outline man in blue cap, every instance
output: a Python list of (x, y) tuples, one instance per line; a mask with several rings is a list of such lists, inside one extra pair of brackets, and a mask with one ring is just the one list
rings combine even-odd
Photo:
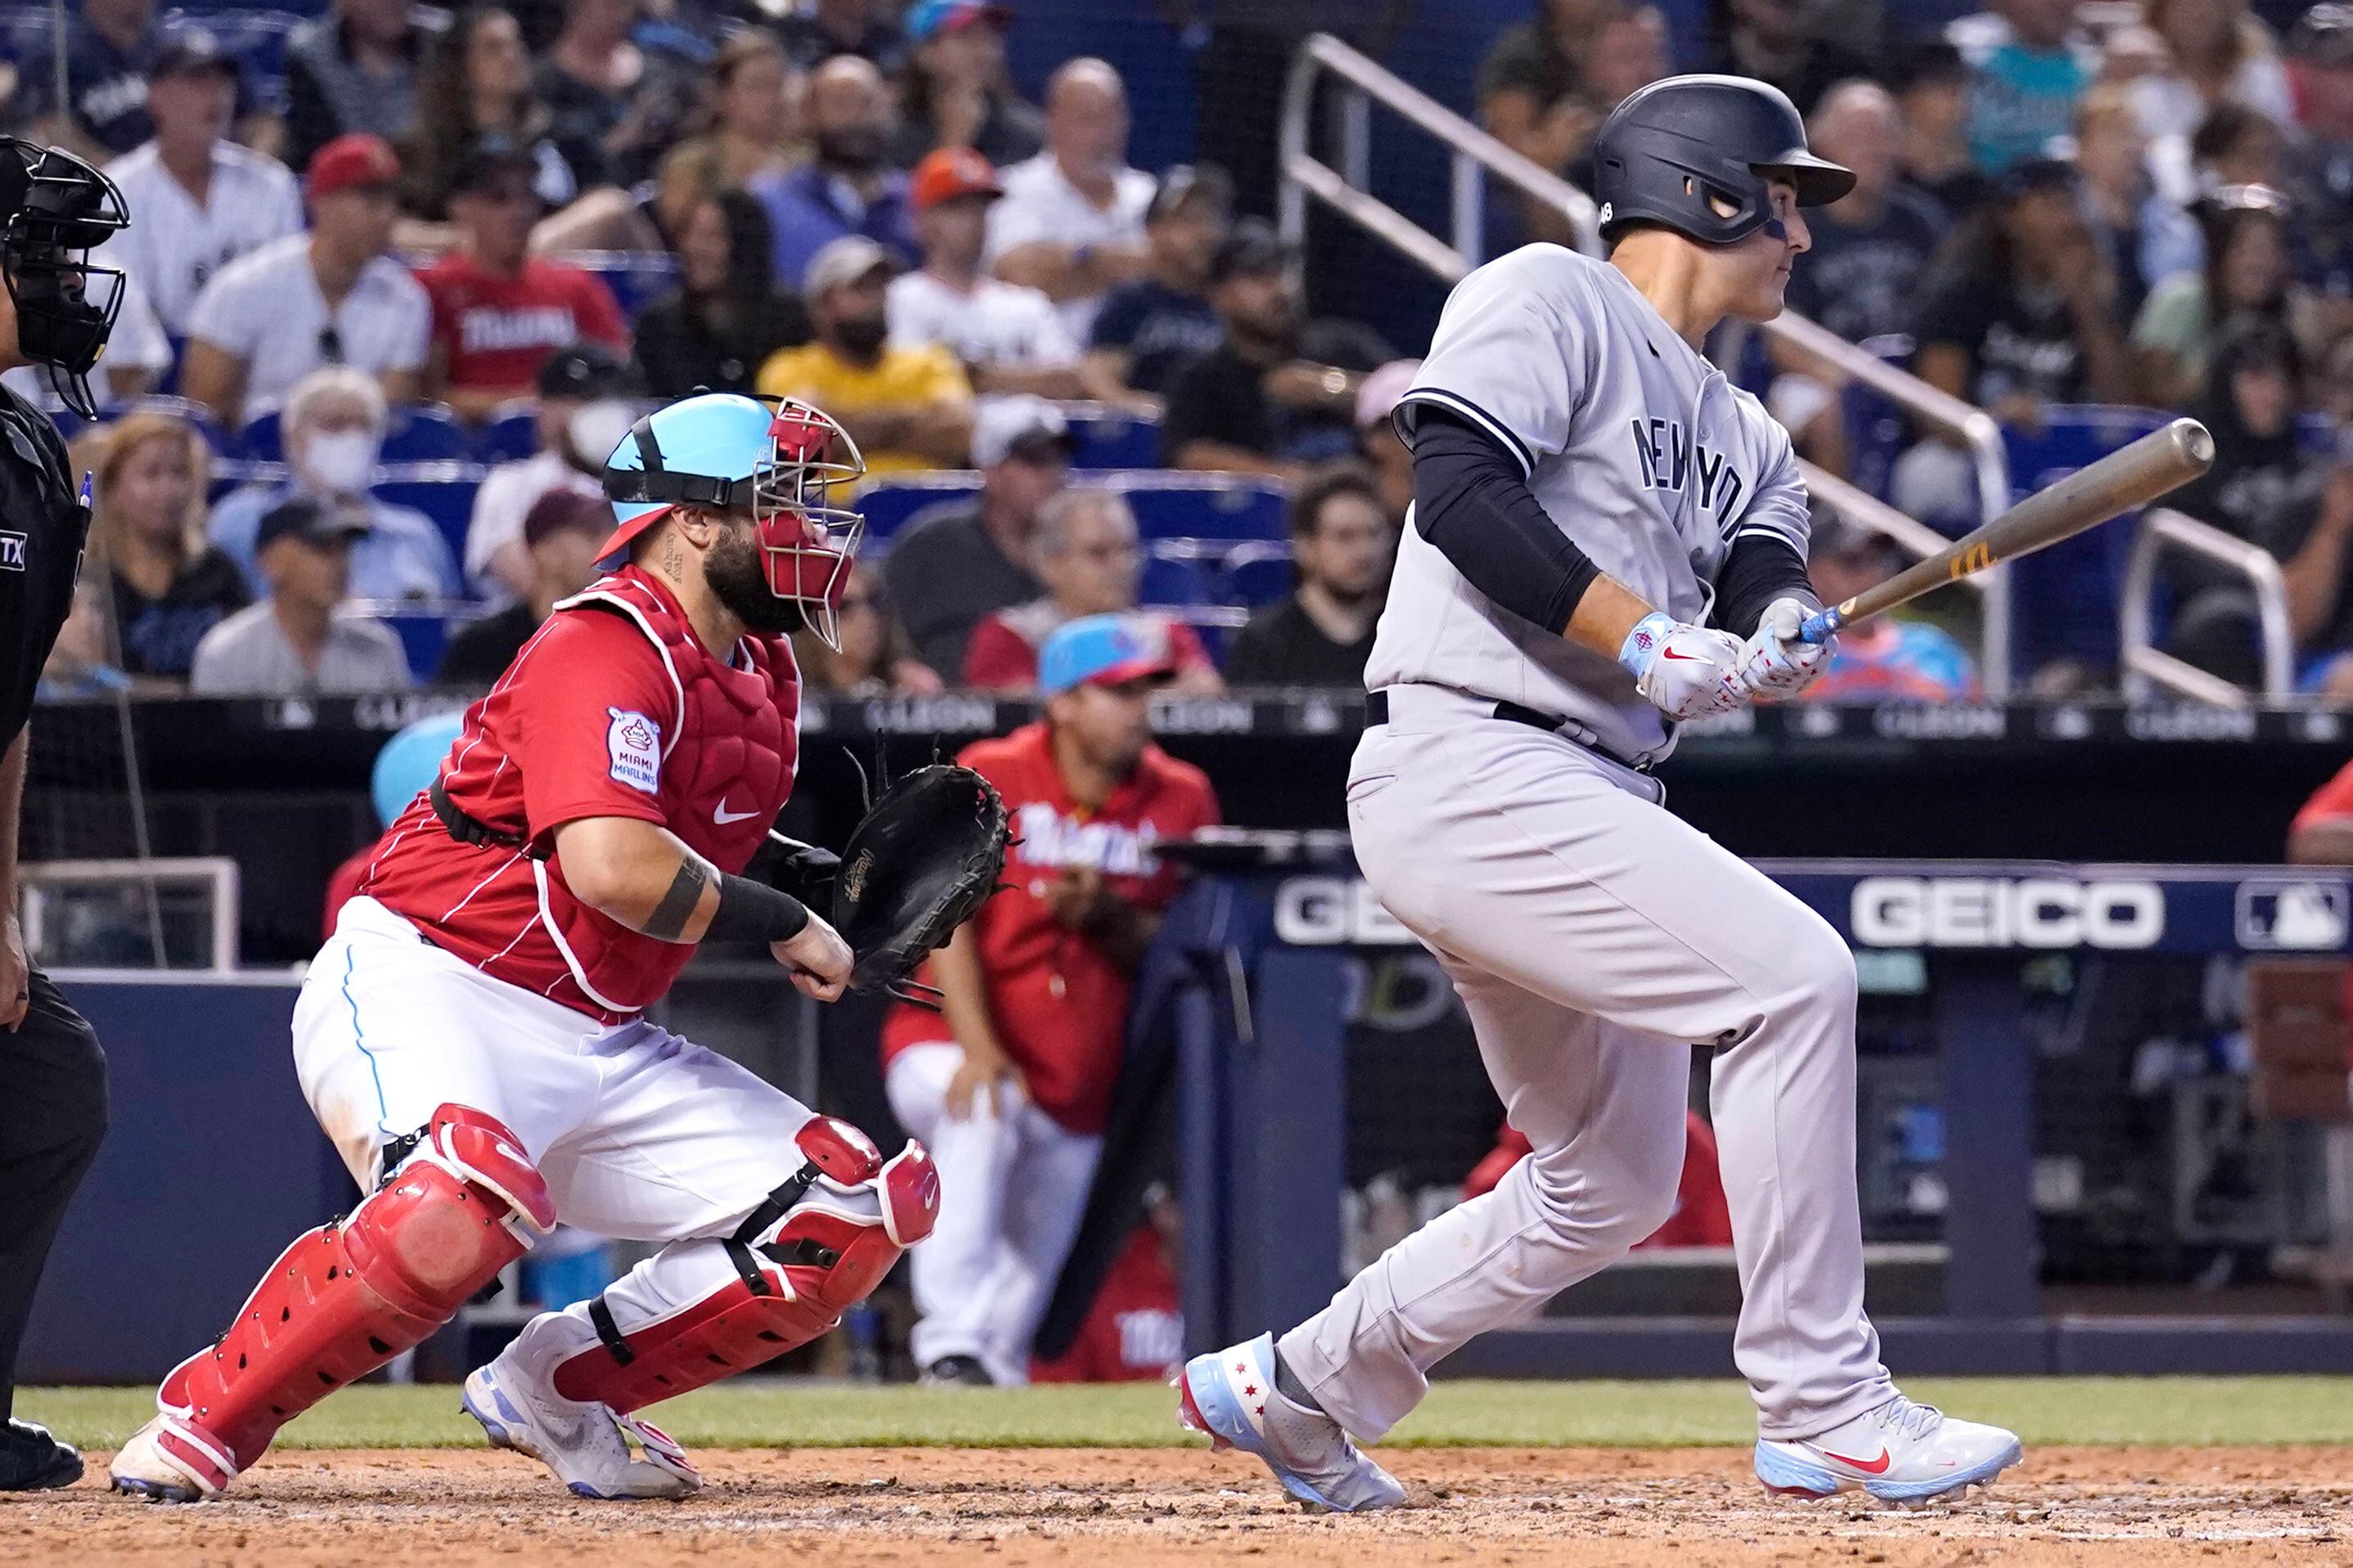
[(1039, 653), (1045, 716), (1005, 737), (975, 742), (957, 758), (997, 786), (1017, 827), (1001, 892), (932, 960), (927, 979), (944, 992), (941, 1014), (899, 1005), (884, 1024), (886, 1086), (895, 1115), (936, 1154), (944, 1195), (935, 1236), (913, 1255), (914, 1356), (929, 1383), (978, 1384), (1027, 1382), (1032, 1335), (1082, 1217), (1119, 1067), (1133, 973), (1180, 883), (1177, 867), (1161, 862), (1155, 847), (1216, 822), (1219, 806), (1206, 776), (1152, 742), (1148, 698), (1176, 668), (1166, 625), (1154, 616), (1108, 614), (1072, 620), (1052, 633)]

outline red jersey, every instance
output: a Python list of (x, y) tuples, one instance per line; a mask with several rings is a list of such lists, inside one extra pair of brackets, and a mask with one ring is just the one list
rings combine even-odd
[(1113, 1382), (1165, 1379), (1184, 1360), (1184, 1339), (1178, 1284), (1159, 1233), (1149, 1222), (1139, 1224), (1103, 1279), (1073, 1342), (1060, 1357), (1032, 1360), (1030, 1376), (1033, 1382)]
[[(1723, 1191), (1716, 1144), (1710, 1125), (1695, 1113), (1686, 1110), (1686, 1154), (1679, 1182), (1675, 1206), (1669, 1218), (1637, 1247), (1649, 1248), (1731, 1245), (1732, 1234), (1727, 1200)], [(1525, 1136), (1506, 1123), (1500, 1131), (1497, 1144), (1464, 1181), (1463, 1195), (1466, 1200), (1491, 1191), (1512, 1167), (1533, 1151)]]
[(470, 254), (454, 249), (417, 275), (431, 300), (431, 336), (444, 356), (452, 388), (531, 394), (543, 362), (557, 350), (586, 338), (628, 353), (627, 322), (613, 295), (601, 280), (577, 268), (533, 257), (514, 278), (499, 277), (483, 270)]
[(2327, 821), (2353, 817), (2353, 763), (2349, 763), (2318, 789), (2297, 812), (2291, 827), (2292, 832)]
[[(1212, 788), (1202, 772), (1148, 744), (1131, 776), (1092, 815), (1072, 802), (1051, 752), (1048, 725), (1042, 721), (968, 746), (956, 760), (987, 776), (1005, 800), (1018, 842), (1008, 850), (1004, 891), (988, 900), (973, 923), (988, 1015), (1004, 1052), (1024, 1073), (1032, 1102), (1069, 1131), (1088, 1133), (1102, 1131), (1120, 1063), (1132, 976), (1083, 937), (1057, 922), (1044, 896), (1066, 867), (1100, 869), (1109, 890), (1152, 911), (1163, 910), (1179, 889), (1178, 868), (1160, 861), (1154, 846), (1215, 824), (1219, 814)], [(885, 1063), (911, 1045), (953, 1041), (940, 1016), (902, 1004), (886, 1019), (881, 1043)]]
[(450, 837), (422, 795), (392, 824), (359, 889), (416, 924), (429, 941), (496, 977), (612, 1024), (658, 999), (692, 954), (691, 944), (657, 942), (575, 900), (552, 851), (553, 831), (565, 823), (592, 817), (632, 817), (661, 825), (726, 873), (740, 873), (758, 848), (790, 792), (796, 761), (799, 681), (786, 638), (748, 635), (723, 661), (704, 648), (665, 585), (631, 565), (556, 607), (488, 695), (470, 709), (440, 776), (450, 801), (480, 821), (551, 850), (544, 861), (501, 845), (469, 845)]
[[(963, 684), (986, 690), (1011, 690), (1033, 689), (1038, 685), (1039, 651), (1045, 637), (1064, 622), (1038, 616), (1029, 606), (1020, 606), (1010, 612), (991, 612), (976, 623), (968, 641), (963, 673)], [(1215, 668), (1193, 626), (1180, 621), (1169, 621), (1168, 654), (1178, 671)]]

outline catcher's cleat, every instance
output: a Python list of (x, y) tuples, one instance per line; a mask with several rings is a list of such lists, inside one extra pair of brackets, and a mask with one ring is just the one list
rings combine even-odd
[(116, 1454), (110, 1466), (110, 1489), (151, 1502), (192, 1503), (217, 1499), (240, 1471), (230, 1446), (183, 1412), (164, 1411), (150, 1419)]
[(497, 1359), (468, 1376), (460, 1407), (480, 1423), (491, 1444), (538, 1459), (575, 1495), (601, 1500), (680, 1499), (699, 1491), (703, 1479), (679, 1444), (652, 1424), (620, 1414), (603, 1403), (566, 1400), (552, 1384), (553, 1365), (537, 1367), (520, 1340)]
[(925, 1386), (994, 1386), (995, 1381), (979, 1358), (967, 1354), (955, 1354), (938, 1358), (924, 1368), (920, 1380)]
[(1803, 1440), (1759, 1440), (1755, 1452), (1755, 1471), (1767, 1489), (1784, 1496), (1818, 1499), (1857, 1489), (1883, 1502), (1910, 1505), (1958, 1496), (1972, 1487), (1986, 1485), (2023, 1457), (2020, 1439), (2004, 1429), (1947, 1417), (1934, 1406), (1917, 1404), (1900, 1395), (1829, 1431)]
[(1192, 1359), (1177, 1380), (1180, 1426), (1211, 1436), (1213, 1451), (1236, 1448), (1261, 1458), (1289, 1494), (1312, 1510), (1350, 1512), (1395, 1507), (1406, 1500), (1406, 1489), (1358, 1449), (1336, 1423), (1322, 1412), (1296, 1405), (1274, 1388), (1273, 1337), (1269, 1333), (1244, 1344)]
[(68, 1487), (81, 1478), (85, 1466), (74, 1447), (57, 1439), (43, 1426), (34, 1423), (12, 1419), (0, 1423), (0, 1491), (26, 1491)]

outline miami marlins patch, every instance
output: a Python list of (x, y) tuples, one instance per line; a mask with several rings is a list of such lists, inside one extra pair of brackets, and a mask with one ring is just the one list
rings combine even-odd
[(640, 712), (608, 708), (607, 744), (611, 776), (614, 780), (650, 795), (658, 794), (660, 742), (659, 725)]

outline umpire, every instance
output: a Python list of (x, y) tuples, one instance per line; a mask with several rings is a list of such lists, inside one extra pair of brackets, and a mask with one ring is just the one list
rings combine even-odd
[[(29, 966), (18, 922), (16, 868), (30, 711), (42, 668), (70, 608), (90, 515), (73, 489), (66, 448), (47, 416), (12, 392), (0, 387), (0, 1492), (66, 1486), (82, 1475), (80, 1456), (37, 1425), (12, 1419), (16, 1359), (37, 1280), (64, 1212), (101, 1140), (108, 1117), (105, 1060), (91, 1028), (48, 977)], [(43, 365), (58, 395), (86, 418), (93, 413), (86, 376), (100, 354), (121, 301), (121, 275), (87, 265), (87, 253), (129, 222), (120, 192), (103, 174), (72, 155), (13, 138), (0, 138), (0, 370)]]

